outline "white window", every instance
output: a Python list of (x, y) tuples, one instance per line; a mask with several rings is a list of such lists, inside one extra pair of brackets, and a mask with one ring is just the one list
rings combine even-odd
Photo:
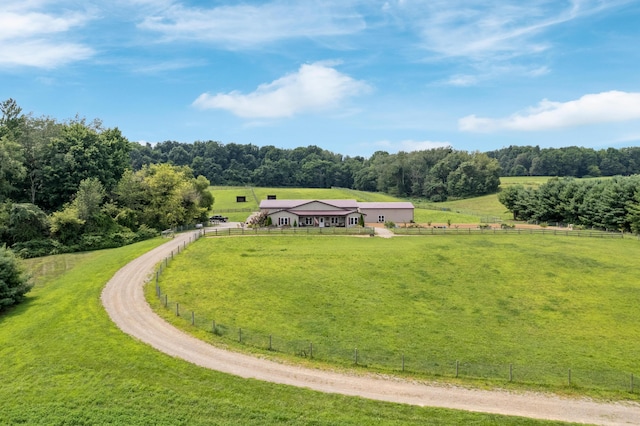
[(314, 223), (314, 221), (312, 217), (305, 217), (305, 225), (310, 226), (312, 226)]
[(357, 225), (359, 220), (359, 218), (357, 217), (349, 217), (349, 225)]
[(378, 218), (378, 222), (380, 223), (384, 223), (385, 221), (385, 216), (383, 215), (379, 215)]
[(331, 217), (331, 224), (334, 225), (338, 223), (338, 218), (336, 217)]
[(289, 225), (289, 217), (280, 217), (278, 221), (278, 225), (281, 226)]

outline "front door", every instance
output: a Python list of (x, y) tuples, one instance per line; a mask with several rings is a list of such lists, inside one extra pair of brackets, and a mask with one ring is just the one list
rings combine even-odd
[(325, 226), (324, 223), (324, 217), (320, 217), (319, 220), (319, 227), (322, 228)]

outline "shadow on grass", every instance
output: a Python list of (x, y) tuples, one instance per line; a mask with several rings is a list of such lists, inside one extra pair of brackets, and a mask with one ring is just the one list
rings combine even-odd
[(0, 311), (0, 327), (6, 319), (10, 317), (20, 316), (25, 313), (30, 309), (31, 305), (39, 299), (39, 296), (27, 296), (23, 301), (16, 305), (11, 306)]

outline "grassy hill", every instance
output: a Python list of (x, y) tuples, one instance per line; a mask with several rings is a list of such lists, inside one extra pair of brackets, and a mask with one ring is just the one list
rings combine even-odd
[(281, 425), (361, 425), (488, 424), (539, 425), (551, 423), (492, 415), (383, 403), (242, 379), (203, 369), (160, 353), (123, 333), (110, 321), (100, 302), (101, 290), (110, 277), (125, 263), (161, 243), (160, 238), (117, 249), (36, 259), (28, 262), (34, 272), (37, 284), (26, 302), (0, 316), (0, 424), (65, 425), (121, 424), (126, 425)]
[[(222, 214), (229, 217), (233, 221), (244, 221), (252, 211), (258, 211), (259, 202), (269, 195), (275, 195), (279, 199), (352, 199), (365, 202), (388, 201), (406, 201), (406, 199), (394, 197), (387, 194), (361, 191), (342, 188), (263, 188), (241, 187), (211, 187), (211, 191), (215, 198), (215, 202), (212, 211), (217, 214)], [(441, 203), (429, 203), (417, 200), (411, 200), (416, 207), (415, 214), (415, 222), (420, 223), (445, 223), (449, 220), (453, 223), (480, 223), (484, 219), (504, 216), (504, 207), (497, 200), (497, 195), (486, 196), (486, 201), (482, 201), (476, 198), (459, 202)], [(239, 203), (235, 200), (237, 196), (245, 197), (246, 201)]]
[[(573, 369), (573, 385), (588, 391), (603, 389), (625, 396), (631, 373), (636, 373), (640, 332), (635, 313), (640, 300), (639, 267), (635, 261), (640, 255), (640, 245), (636, 239), (603, 239), (530, 235), (480, 235), (476, 236), (398, 237), (391, 240), (336, 237), (277, 237), (205, 239), (192, 246), (164, 271), (160, 286), (174, 304), (177, 300), (184, 312), (195, 311), (206, 331), (200, 336), (212, 340), (211, 321), (215, 320), (228, 345), (238, 341), (238, 329), (242, 328), (245, 342), (266, 349), (270, 334), (283, 354), (309, 353), (309, 342), (313, 342), (314, 358), (349, 366), (353, 364), (354, 348), (358, 348), (363, 365), (397, 373), (403, 359), (408, 370), (452, 377), (457, 360), (465, 366), (462, 375), (507, 381), (509, 365), (515, 365), (515, 381), (566, 390), (568, 369)], [(162, 310), (156, 298), (149, 299), (166, 319), (184, 327), (185, 321), (175, 316), (175, 309)]]
[[(414, 214), (416, 223), (427, 224), (427, 223), (442, 224), (450, 222), (454, 224), (468, 224), (493, 223), (512, 220), (512, 214), (498, 200), (497, 194), (492, 194), (466, 199), (435, 203), (420, 199), (404, 199), (391, 196), (386, 194), (353, 190), (342, 188), (263, 188), (241, 187), (211, 187), (211, 191), (215, 197), (214, 212), (222, 212), (233, 221), (244, 221), (251, 211), (257, 211), (260, 200), (266, 199), (268, 195), (276, 195), (278, 199), (355, 199), (359, 201), (412, 201), (416, 209)], [(500, 177), (501, 183), (500, 188), (516, 185), (536, 188), (548, 181), (551, 177), (537, 176), (525, 176), (523, 177)], [(236, 196), (245, 196), (247, 201), (243, 203), (236, 203)], [(243, 211), (233, 211), (239, 209)]]

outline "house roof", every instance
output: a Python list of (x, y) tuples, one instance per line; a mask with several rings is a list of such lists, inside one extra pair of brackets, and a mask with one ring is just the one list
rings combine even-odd
[(352, 213), (358, 213), (354, 210), (285, 210), (298, 216), (346, 216)]
[(359, 202), (358, 207), (362, 209), (414, 209), (413, 203), (409, 202)]
[(319, 202), (331, 206), (344, 209), (358, 209), (358, 204), (356, 200), (346, 200), (342, 199), (330, 200), (308, 200), (284, 199), (282, 200), (262, 200), (260, 203), (260, 209), (290, 209), (314, 202)]

